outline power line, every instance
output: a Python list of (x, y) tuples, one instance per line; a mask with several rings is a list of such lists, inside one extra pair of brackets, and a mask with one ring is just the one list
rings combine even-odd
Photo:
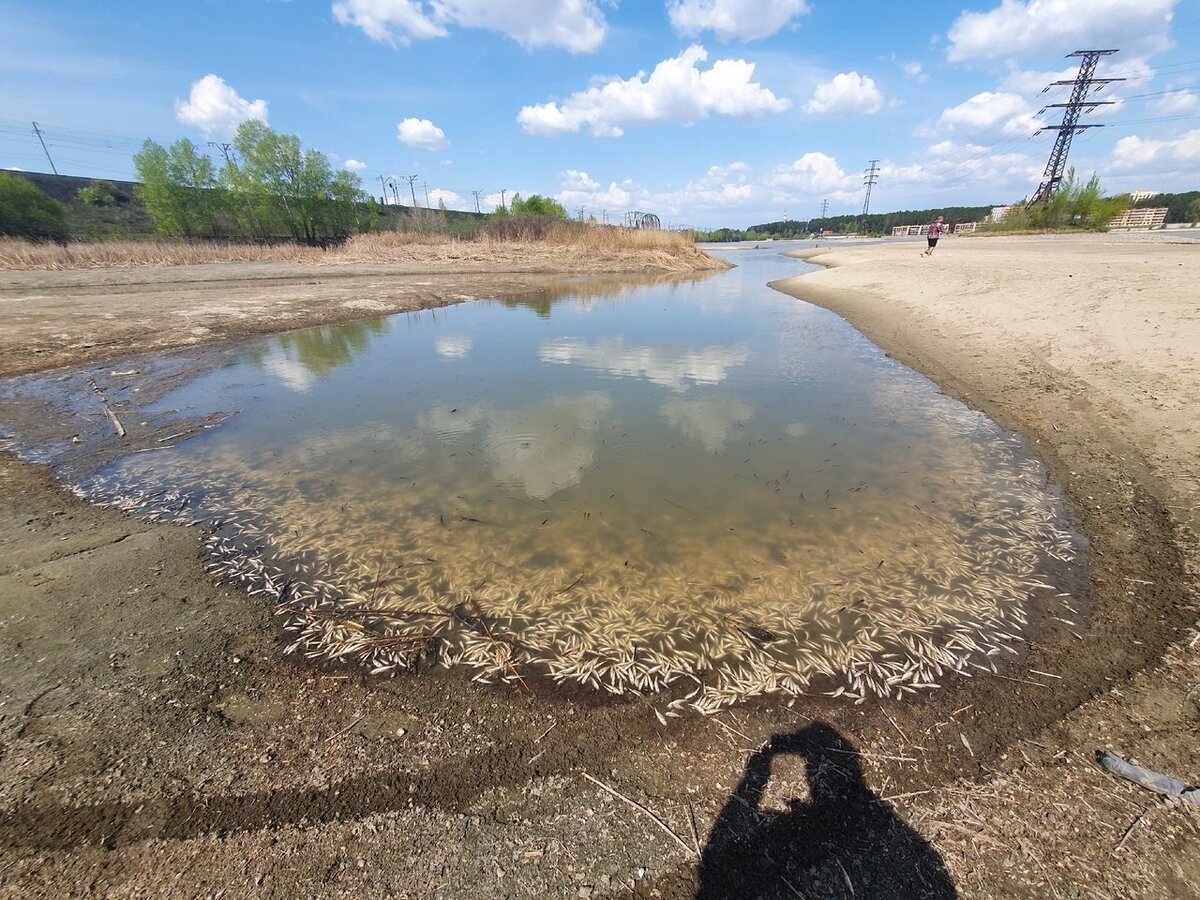
[(1075, 51), (1066, 58), (1080, 58), (1080, 69), (1073, 82), (1065, 81), (1054, 82), (1043, 90), (1043, 94), (1052, 87), (1071, 84), (1072, 91), (1069, 101), (1064, 104), (1049, 104), (1038, 112), (1051, 108), (1064, 108), (1062, 124), (1055, 126), (1043, 126), (1036, 134), (1052, 130), (1057, 131), (1058, 135), (1044, 171), (1043, 179), (1031, 201), (1035, 203), (1049, 198), (1057, 188), (1062, 179), (1071, 142), (1075, 134), (1089, 128), (1104, 127), (1100, 124), (1077, 125), (1081, 112), (1093, 110), (1101, 105), (1111, 105), (1114, 101), (1088, 101), (1089, 93), (1115, 81), (1126, 80), (1122, 78), (1095, 79), (1091, 77), (1100, 58), (1120, 52), (1116, 49)]

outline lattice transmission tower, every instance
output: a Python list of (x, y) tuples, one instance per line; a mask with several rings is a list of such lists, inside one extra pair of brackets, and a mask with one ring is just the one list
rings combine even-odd
[(866, 187), (866, 192), (862, 216), (864, 217), (868, 216), (870, 199), (873, 186), (878, 182), (879, 170), (877, 166), (879, 160), (875, 160), (870, 160), (870, 167), (864, 173), (864, 183)]
[(1100, 124), (1078, 124), (1080, 113), (1086, 111), (1090, 112), (1101, 105), (1111, 105), (1114, 101), (1096, 101), (1088, 99), (1089, 94), (1113, 82), (1126, 80), (1122, 78), (1092, 79), (1099, 58), (1120, 52), (1115, 49), (1102, 50), (1080, 50), (1069, 54), (1066, 58), (1080, 58), (1080, 69), (1074, 81), (1056, 81), (1043, 89), (1042, 94), (1057, 86), (1073, 85), (1069, 102), (1048, 105), (1039, 110), (1039, 115), (1049, 108), (1062, 108), (1064, 112), (1062, 123), (1056, 126), (1046, 126), (1036, 131), (1035, 136), (1045, 131), (1057, 131), (1058, 135), (1046, 166), (1041, 183), (1030, 201), (1034, 203), (1050, 198), (1062, 180), (1072, 139), (1076, 133), (1091, 128), (1104, 127)]

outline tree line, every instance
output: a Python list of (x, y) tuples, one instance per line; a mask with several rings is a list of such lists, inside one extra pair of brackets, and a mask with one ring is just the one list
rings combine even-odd
[(335, 170), (324, 153), (303, 147), (298, 136), (280, 134), (258, 120), (249, 120), (240, 124), (231, 145), (226, 145), (224, 164), (218, 169), (212, 158), (185, 137), (166, 148), (148, 138), (133, 159), (141, 184), (137, 192), (160, 234), (185, 237), (228, 238), (263, 241), (289, 239), (299, 243), (325, 246), (372, 227), (373, 200), (368, 199), (356, 174), (343, 169)]

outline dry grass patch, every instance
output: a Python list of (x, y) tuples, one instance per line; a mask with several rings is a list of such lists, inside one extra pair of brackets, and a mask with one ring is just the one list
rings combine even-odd
[(356, 262), (434, 262), (469, 261), (490, 264), (544, 265), (552, 262), (552, 268), (588, 271), (619, 271), (654, 269), (673, 271), (721, 269), (725, 266), (695, 248), (691, 233), (643, 230), (557, 221), (511, 219), (489, 224), (470, 240), (431, 230), (406, 230), (360, 234), (329, 250), (288, 243), (270, 245), (197, 241), (132, 241), (80, 242), (63, 245), (31, 242), (13, 238), (0, 238), (0, 270), (51, 270), (128, 267), (156, 267), (254, 261), (329, 264)]

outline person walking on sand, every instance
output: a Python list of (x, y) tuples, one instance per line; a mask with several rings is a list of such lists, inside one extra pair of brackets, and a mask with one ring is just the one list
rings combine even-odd
[(937, 244), (939, 237), (946, 233), (947, 228), (943, 223), (943, 216), (938, 215), (934, 222), (928, 226), (927, 237), (927, 248), (921, 255), (930, 257)]

